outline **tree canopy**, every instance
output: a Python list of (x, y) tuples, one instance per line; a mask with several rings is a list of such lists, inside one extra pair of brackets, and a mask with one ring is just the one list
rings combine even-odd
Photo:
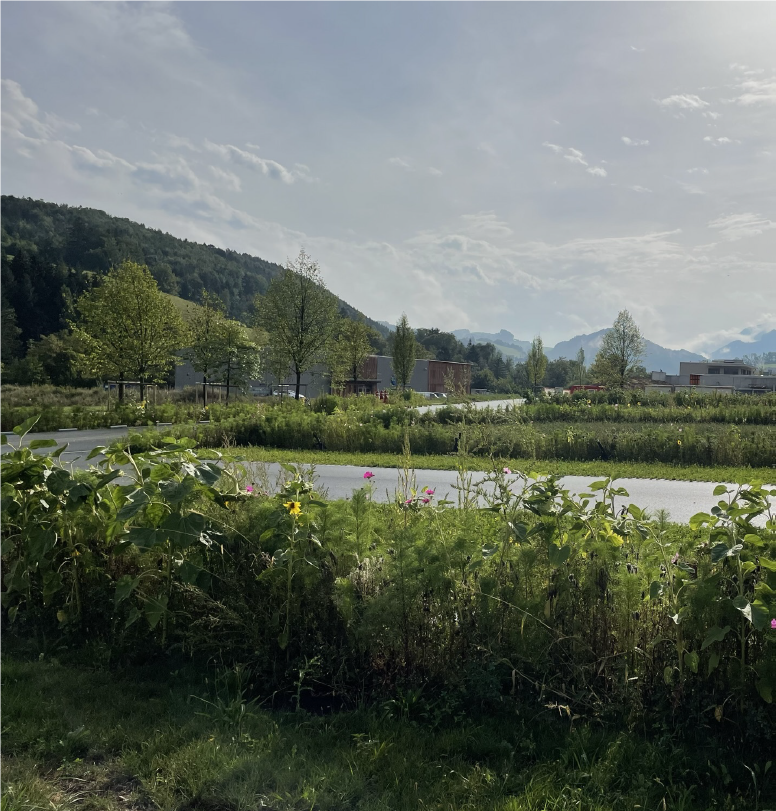
[(612, 327), (604, 334), (600, 348), (590, 371), (591, 378), (611, 387), (624, 388), (635, 377), (644, 372), (641, 365), (646, 349), (646, 344), (634, 320), (627, 310), (623, 310), (618, 315)]
[(296, 378), (295, 397), (299, 398), (301, 386), (301, 375), (317, 363), (324, 360), (337, 319), (337, 300), (324, 286), (317, 263), (302, 250), (295, 261), (289, 260), (283, 274), (272, 281), (265, 296), (256, 299), (257, 324), (268, 333), (272, 354), (287, 359)]
[[(175, 306), (169, 298), (160, 292), (147, 267), (126, 261), (109, 272), (100, 285), (80, 297), (76, 304), (78, 319), (74, 325), (74, 333), (84, 346), (83, 364), (88, 371), (98, 377), (115, 379), (119, 381), (137, 379), (141, 386), (141, 399), (145, 399), (145, 384), (164, 380), (170, 367), (179, 361), (176, 352), (181, 349), (187, 339), (187, 330)], [(119, 385), (119, 397), (123, 398), (123, 385)]]
[(402, 389), (408, 388), (414, 369), (416, 357), (416, 340), (415, 333), (410, 326), (407, 315), (404, 312), (396, 326), (396, 330), (392, 337), (391, 347), (392, 351), (392, 369), (395, 376), (397, 385)]

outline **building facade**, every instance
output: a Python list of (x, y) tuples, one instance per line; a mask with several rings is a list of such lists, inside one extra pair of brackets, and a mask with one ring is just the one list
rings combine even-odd
[(736, 393), (759, 394), (776, 392), (776, 374), (758, 374), (755, 367), (738, 359), (727, 359), (698, 362), (680, 362), (680, 370), (678, 375), (669, 375), (661, 371), (652, 371), (652, 382), (645, 387), (646, 392), (663, 392), (694, 391), (700, 393), (732, 394)]
[[(454, 391), (469, 394), (471, 390), (471, 364), (422, 359), (417, 361), (408, 387), (419, 392), (443, 392)], [(392, 358), (388, 356), (372, 356), (368, 357), (359, 370), (358, 379), (345, 381), (345, 394), (373, 394), (396, 387), (396, 381), (392, 369)], [(306, 397), (312, 398), (331, 392), (330, 380), (326, 368), (322, 365), (318, 365), (302, 375), (300, 393)], [(261, 379), (249, 382), (249, 391), (257, 396), (270, 395), (277, 391), (295, 392), (295, 375), (290, 375), (280, 381), (268, 375)], [(175, 380), (175, 389), (202, 384), (202, 374), (194, 371), (189, 362), (176, 367)], [(213, 380), (214, 389), (221, 388), (217, 381)], [(234, 394), (238, 389), (232, 388)]]

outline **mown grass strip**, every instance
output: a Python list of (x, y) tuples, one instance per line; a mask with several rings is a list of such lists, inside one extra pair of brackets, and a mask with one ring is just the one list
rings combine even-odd
[[(513, 470), (563, 476), (569, 475), (588, 476), (612, 476), (618, 478), (635, 478), (672, 480), (747, 483), (754, 480), (766, 483), (776, 483), (776, 469), (719, 466), (705, 467), (695, 465), (683, 467), (662, 463), (645, 463), (586, 461), (556, 461), (525, 459), (496, 459), (497, 467), (507, 465)], [(241, 447), (230, 450), (246, 460), (269, 463), (278, 462), (324, 465), (351, 465), (361, 467), (403, 467), (405, 458), (398, 454), (301, 450), (258, 447)], [(418, 455), (411, 458), (415, 469), (455, 470), (461, 459), (458, 455)], [(466, 459), (466, 469), (473, 471), (487, 471), (493, 469), (495, 463), (486, 457), (471, 456)]]

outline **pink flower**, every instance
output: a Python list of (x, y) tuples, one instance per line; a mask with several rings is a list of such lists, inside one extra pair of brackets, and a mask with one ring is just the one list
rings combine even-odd
[(503, 469), (503, 473), (507, 475), (511, 475), (511, 471), (508, 467), (504, 467)]
[(363, 474), (363, 478), (368, 480), (369, 479), (373, 478), (375, 474), (371, 471), (367, 471)]
[(423, 498), (422, 501), (422, 503), (427, 504), (431, 501), (430, 500), (429, 498)]
[(676, 564), (678, 562), (679, 558), (679, 552), (675, 553), (671, 560), (672, 564)]
[(424, 487), (424, 492), (429, 496), (433, 496), (435, 492), (435, 489), (430, 488), (426, 487), (425, 489)]
[(406, 499), (404, 503), (405, 505), (409, 505), (413, 503), (411, 502), (414, 501), (410, 498), (411, 499)]
[(249, 486), (246, 486), (246, 492), (251, 493), (253, 493), (254, 489), (251, 485), (247, 485)]
[(775, 630), (776, 630), (776, 618), (773, 618), (770, 624), (772, 629)]

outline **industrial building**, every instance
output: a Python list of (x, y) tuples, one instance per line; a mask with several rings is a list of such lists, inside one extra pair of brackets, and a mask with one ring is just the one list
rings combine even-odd
[(651, 375), (651, 383), (645, 387), (645, 392), (668, 392), (691, 391), (699, 393), (722, 394), (762, 394), (776, 391), (776, 374), (758, 374), (755, 367), (739, 359), (726, 359), (697, 362), (680, 362), (680, 370), (678, 375), (669, 375), (662, 371), (653, 371)]
[[(445, 392), (454, 390), (469, 394), (471, 390), (471, 364), (427, 359), (418, 359), (408, 387), (419, 392)], [(345, 394), (372, 394), (396, 387), (396, 381), (392, 369), (392, 357), (371, 355), (360, 367), (358, 379), (345, 381)], [(302, 375), (300, 393), (307, 397), (314, 397), (331, 392), (330, 378), (324, 365), (318, 365)], [(255, 395), (269, 395), (276, 391), (291, 392), (295, 391), (295, 375), (288, 375), (284, 380), (277, 380), (269, 375), (251, 382), (248, 390)], [(191, 363), (187, 362), (175, 368), (175, 389), (202, 384), (202, 374), (194, 371)], [(221, 385), (213, 379), (214, 388)]]

